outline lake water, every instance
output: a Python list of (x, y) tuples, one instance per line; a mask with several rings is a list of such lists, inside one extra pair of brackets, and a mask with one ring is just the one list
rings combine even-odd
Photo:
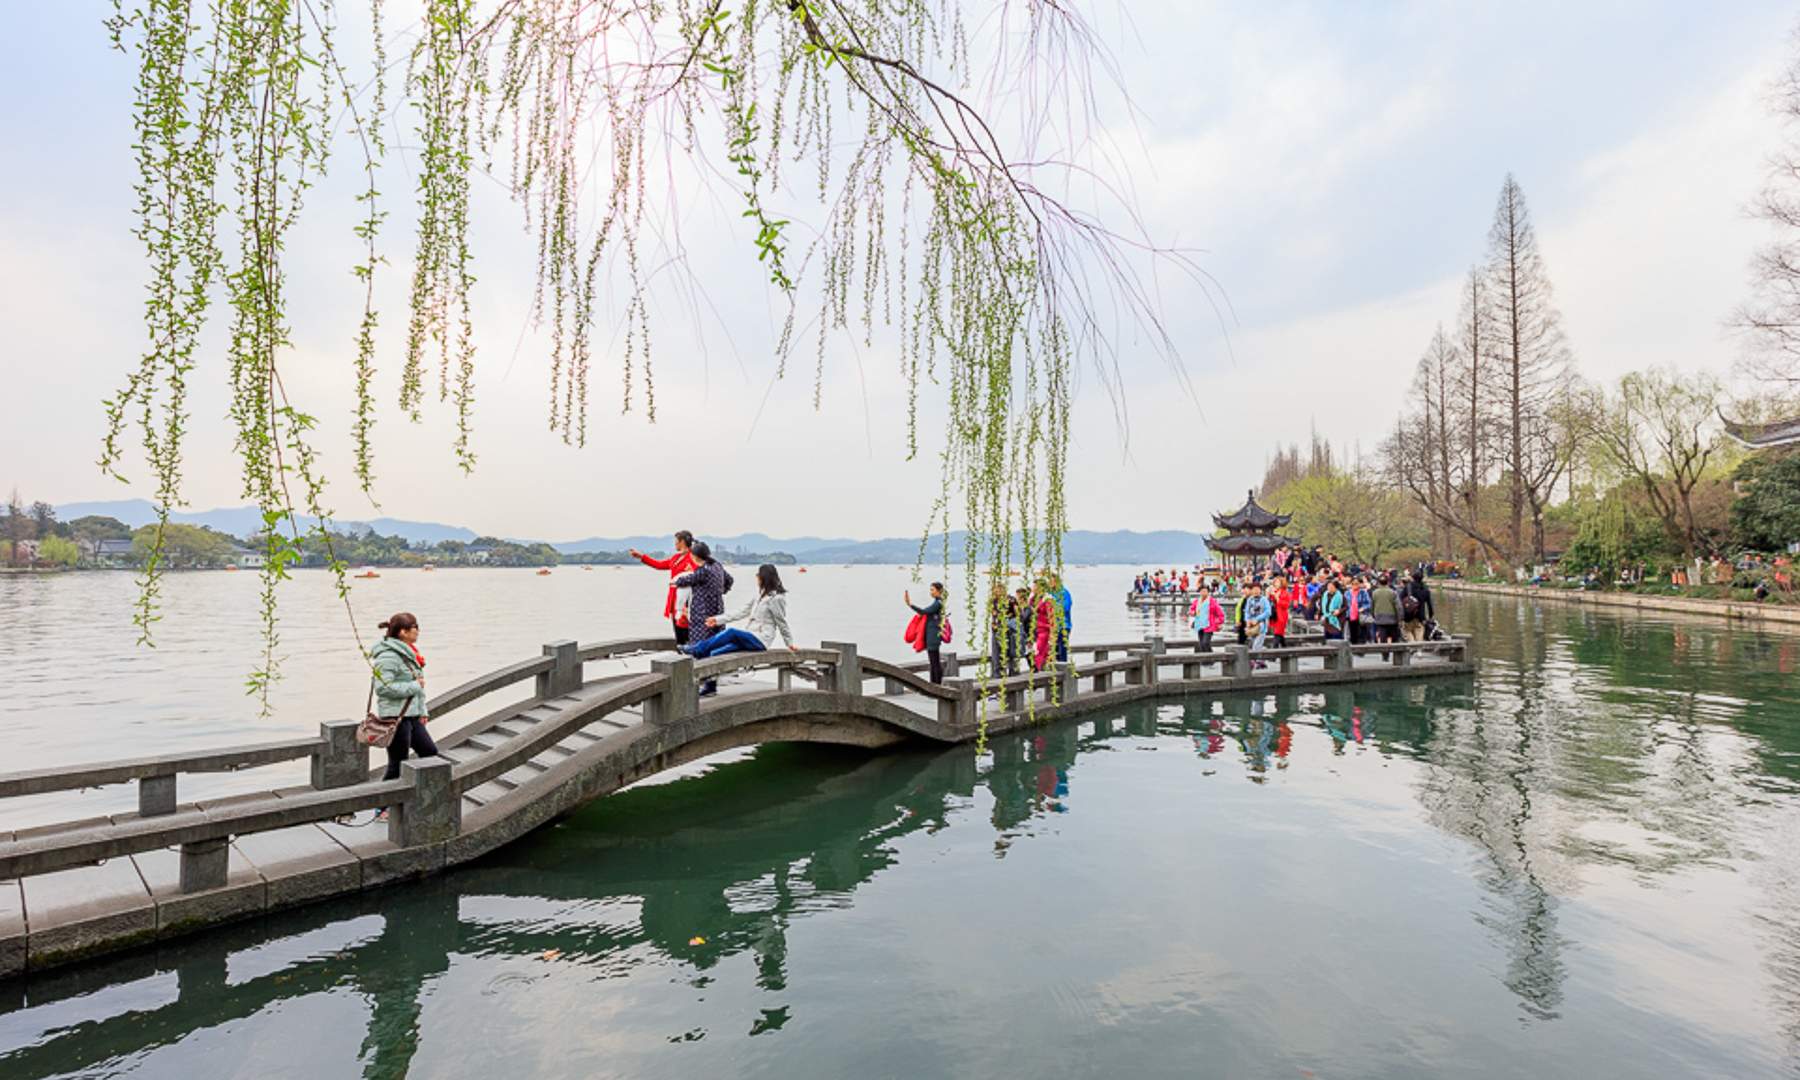
[[(269, 1077), (1121, 1076), (1424, 1077), (1800, 1076), (1800, 636), (1503, 600), (1446, 602), (1452, 628), (1476, 634), (1481, 674), (1350, 691), (1192, 699), (994, 740), (987, 755), (968, 747), (875, 753), (782, 745), (717, 759), (604, 800), (477, 864), (436, 879), (273, 917), (22, 982), (0, 983), (0, 1076)], [(131, 647), (128, 575), (0, 578), (0, 693), (8, 769), (288, 734), (362, 707), (357, 659), (320, 578), (296, 583), (282, 632), (293, 662), (271, 718), (258, 719), (239, 691), (256, 658), (252, 580), (243, 574), (175, 577), (157, 651)], [(356, 592), (367, 623), (397, 606), (419, 613), (437, 690), (563, 636), (587, 641), (657, 630), (661, 595), (649, 570), (561, 570), (544, 579), (523, 571), (390, 572)], [(803, 637), (860, 639), (871, 654), (900, 656), (902, 571), (816, 568), (789, 577)], [(1138, 636), (1156, 623), (1123, 607), (1124, 567), (1072, 571), (1078, 639)], [(15, 821), (66, 806), (16, 799)], [(265, 770), (220, 781), (267, 784)]]

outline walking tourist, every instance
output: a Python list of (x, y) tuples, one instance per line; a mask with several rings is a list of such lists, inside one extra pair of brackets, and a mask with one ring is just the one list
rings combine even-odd
[[(692, 570), (674, 579), (675, 587), (690, 590), (687, 607), (689, 644), (700, 644), (715, 635), (717, 628), (708, 621), (724, 612), (723, 595), (732, 588), (733, 578), (712, 556), (709, 545), (703, 541), (692, 544), (689, 553), (696, 565)], [(708, 679), (701, 685), (699, 692), (702, 697), (716, 693), (716, 680)]]
[(1268, 599), (1263, 593), (1261, 584), (1253, 581), (1246, 586), (1243, 610), (1246, 630), (1249, 638), (1249, 646), (1254, 651), (1259, 651), (1264, 647), (1270, 611)]
[(1345, 600), (1337, 578), (1327, 579), (1317, 599), (1318, 618), (1322, 621), (1324, 637), (1328, 640), (1340, 640), (1344, 638), (1344, 612)]
[(902, 594), (907, 606), (923, 619), (920, 631), (920, 641), (914, 646), (926, 652), (929, 666), (929, 681), (935, 684), (941, 684), (943, 676), (941, 653), (945, 589), (941, 583), (933, 582), (929, 587), (930, 599), (927, 605), (920, 607), (912, 603), (909, 590)]
[(1014, 675), (1020, 652), (1020, 623), (1018, 603), (1007, 591), (1003, 583), (995, 583), (991, 591), (988, 614), (990, 637), (990, 676)]
[(1427, 621), (1435, 619), (1435, 612), (1430, 589), (1421, 570), (1415, 569), (1405, 587), (1401, 599), (1403, 619), (1403, 636), (1405, 641), (1423, 641), (1426, 636), (1425, 629)]
[(1270, 609), (1269, 624), (1269, 633), (1273, 647), (1285, 649), (1287, 629), (1290, 616), (1290, 592), (1285, 578), (1278, 575), (1273, 579), (1268, 596)]
[(1382, 643), (1397, 643), (1400, 639), (1401, 606), (1399, 595), (1392, 586), (1390, 575), (1384, 572), (1372, 594), (1372, 606), (1375, 640)]
[[(680, 650), (698, 659), (739, 651), (763, 651), (778, 637), (790, 650), (796, 649), (787, 618), (786, 590), (773, 564), (763, 564), (757, 569), (758, 594), (738, 612), (706, 618), (704, 626), (714, 631), (711, 635)], [(745, 623), (743, 627), (727, 626), (731, 623)]]
[(1192, 617), (1191, 622), (1197, 633), (1198, 641), (1198, 651), (1210, 653), (1213, 636), (1224, 624), (1225, 616), (1223, 609), (1215, 594), (1216, 588), (1211, 586), (1202, 588), (1200, 597), (1195, 600), (1190, 613)]
[[(1072, 596), (1058, 575), (1052, 574), (1048, 579), (1050, 596), (1060, 616), (1055, 631), (1055, 655), (1058, 662), (1066, 662), (1068, 658), (1068, 646), (1072, 630)], [(1182, 590), (1186, 591), (1187, 587), (1184, 574)]]
[(1044, 582), (1040, 579), (1035, 586), (1031, 599), (1034, 627), (1033, 671), (1042, 671), (1047, 668), (1051, 653), (1051, 643), (1057, 622), (1052, 599), (1048, 593)]
[(670, 583), (665, 605), (665, 617), (670, 620), (677, 645), (686, 645), (689, 640), (689, 616), (685, 596), (675, 583), (675, 579), (694, 570), (697, 563), (692, 553), (693, 535), (688, 529), (675, 532), (673, 539), (674, 553), (669, 559), (657, 559), (632, 548), (628, 553), (648, 567), (669, 572)]
[(400, 777), (402, 763), (413, 750), (421, 758), (435, 757), (439, 753), (426, 728), (428, 720), (425, 695), (424, 659), (416, 646), (420, 633), (418, 621), (413, 614), (401, 611), (378, 625), (386, 634), (371, 651), (373, 712), (381, 719), (399, 718), (387, 747), (388, 762), (383, 779), (394, 780)]

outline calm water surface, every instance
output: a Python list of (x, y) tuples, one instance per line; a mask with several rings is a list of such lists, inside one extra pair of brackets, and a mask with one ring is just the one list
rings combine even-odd
[[(0, 986), (0, 1076), (269, 1077), (1119, 1076), (1426, 1077), (1800, 1076), (1800, 637), (1485, 599), (1450, 603), (1453, 626), (1478, 635), (1481, 675), (1351, 691), (1194, 699), (996, 740), (982, 756), (967, 748), (870, 754), (783, 745), (716, 760), (595, 804), (485, 861), (435, 880), (240, 925), (157, 949)], [(254, 583), (217, 573), (173, 580), (164, 643), (153, 655), (132, 649), (117, 605), (131, 590), (122, 574), (0, 584), (0, 707), (10, 768), (288, 733), (361, 707), (355, 660), (324, 596), (297, 595), (283, 633), (298, 662), (265, 720), (238, 697), (255, 645), (243, 604)], [(656, 629), (655, 580), (645, 572), (561, 572), (547, 580), (496, 571), (383, 578), (357, 604), (418, 610), (441, 686), (564, 635), (589, 640)], [(900, 571), (818, 569), (795, 581), (803, 637), (898, 638)], [(1120, 599), (1124, 570), (1075, 571), (1078, 638), (1142, 634)], [(62, 807), (39, 802), (11, 820)]]

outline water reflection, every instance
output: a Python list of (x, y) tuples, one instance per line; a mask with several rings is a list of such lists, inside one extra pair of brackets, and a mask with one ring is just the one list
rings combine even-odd
[[(1371, 1007), (1322, 1031), (1409, 1047), (1399, 1059), (1350, 1049), (1343, 1073), (1428, 1075), (1433, 1068), (1626, 1072), (1658, 1062), (1735, 1075), (1795, 1065), (1800, 1019), (1800, 701), (1789, 686), (1793, 642), (1704, 624), (1667, 625), (1496, 604), (1459, 605), (1455, 616), (1483, 642), (1483, 675), (1386, 687), (1198, 699), (995, 739), (986, 759), (967, 749), (871, 755), (822, 748), (772, 747), (698, 776), (613, 797), (484, 862), (441, 879), (287, 914), (113, 961), (0, 987), (0, 1074), (23, 1077), (126, 1071), (176, 1059), (191, 1076), (230, 1075), (228, 1063), (154, 1056), (243, 1026), (281, 1028), (283, 1004), (348, 1000), (356, 1018), (346, 1051), (368, 1077), (420, 1072), (434, 1035), (464, 1043), (425, 1016), (472, 997), (517, 1008), (591, 1008), (602, 984), (654, 1018), (652, 1041), (695, 1042), (711, 1036), (780, 1042), (827, 1005), (813, 988), (843, 976), (797, 946), (803, 925), (876, 902), (871, 883), (909, 875), (911, 903), (937, 888), (998, 888), (1022, 873), (1045, 904), (1009, 912), (1019, 939), (992, 942), (897, 922), (926, 955), (952, 941), (1011, 971), (1019, 943), (1054, 952), (1122, 916), (1111, 910), (1074, 924), (1046, 912), (1064, 899), (1079, 909), (1104, 892), (1078, 872), (1103, 842), (1181, 845), (1146, 864), (1184, 888), (1261, 866), (1231, 883), (1289, 936), (1311, 919), (1346, 925), (1345, 949), (1370, 928), (1413, 925), (1421, 958), (1345, 951), (1353, 991), (1397, 992), (1442, 964), (1473, 999), (1494, 992), (1495, 1009), (1432, 1000), (1445, 1026), (1426, 1038), (1412, 1020)], [(1330, 972), (1256, 971), (1261, 942), (1213, 927), (1204, 937), (1230, 986), (1172, 1042), (1129, 1012), (1112, 1021), (1134, 1034), (1127, 1056), (1206, 1034), (1278, 1054), (1290, 1039), (1266, 1020), (1307, 997), (1311, 981), (1340, 996)], [(1370, 837), (1407, 854), (1384, 889), (1390, 907), (1349, 906), (1354, 881), (1314, 871), (1301, 859), (1256, 860), (1306, 830), (1322, 833), (1355, 873)], [(980, 846), (983, 872), (952, 863), (962, 844)], [(673, 989), (630, 991), (650, 971)], [(1578, 1025), (1582, 1052), (1564, 1049), (1568, 1024)], [(865, 1007), (885, 1011), (893, 1002), (869, 988)], [(1156, 934), (1120, 947), (1159, 952)]]

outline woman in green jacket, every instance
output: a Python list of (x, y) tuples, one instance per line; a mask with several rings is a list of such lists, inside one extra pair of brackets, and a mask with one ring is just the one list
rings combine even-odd
[(427, 723), (423, 656), (415, 647), (420, 633), (416, 616), (402, 611), (379, 625), (387, 634), (370, 652), (375, 713), (382, 718), (399, 717), (399, 722), (387, 748), (388, 764), (383, 779), (399, 779), (402, 763), (414, 749), (421, 758), (437, 756), (438, 751), (426, 728)]

